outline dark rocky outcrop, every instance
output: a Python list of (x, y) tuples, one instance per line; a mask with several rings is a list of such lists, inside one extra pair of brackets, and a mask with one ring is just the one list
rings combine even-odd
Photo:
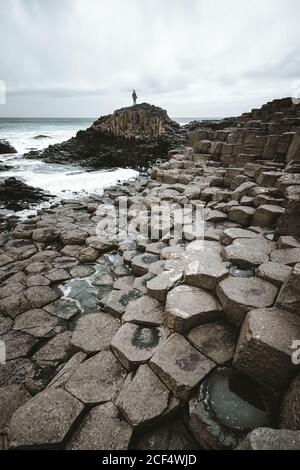
[(48, 162), (62, 163), (67, 162), (75, 162), (85, 166), (96, 168), (113, 167), (126, 167), (141, 168), (161, 157), (165, 156), (170, 149), (185, 142), (186, 131), (180, 128), (179, 124), (169, 118), (166, 111), (150, 104), (145, 103), (120, 109), (109, 115), (101, 117), (93, 123), (91, 127), (84, 131), (79, 131), (75, 137), (63, 143), (50, 146), (42, 152), (30, 152), (26, 158), (41, 158)]
[(28, 208), (29, 204), (49, 199), (50, 195), (43, 192), (41, 189), (32, 187), (13, 177), (11, 177), (0, 183), (0, 203), (4, 203), (7, 209), (20, 210)]
[(17, 150), (5, 139), (0, 139), (0, 154), (12, 154), (17, 153)]
[(218, 119), (208, 119), (203, 121), (195, 120), (190, 122), (184, 126), (182, 127), (189, 132), (192, 132), (199, 129), (208, 128), (214, 130), (223, 130), (223, 129), (237, 125), (238, 118), (232, 117), (228, 117), (230, 118)]

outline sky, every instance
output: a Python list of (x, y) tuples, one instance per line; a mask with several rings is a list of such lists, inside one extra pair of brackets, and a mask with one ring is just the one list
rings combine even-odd
[(165, 108), (171, 117), (213, 117), (234, 116), (260, 106), (267, 100), (300, 94), (300, 4), (299, 0), (58, 0), (0, 0), (0, 117), (96, 117), (131, 104), (132, 88), (136, 89), (139, 102), (148, 102)]

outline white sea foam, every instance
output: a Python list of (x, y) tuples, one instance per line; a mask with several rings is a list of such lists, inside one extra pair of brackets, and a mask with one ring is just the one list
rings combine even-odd
[[(0, 180), (13, 176), (29, 185), (43, 189), (53, 195), (56, 199), (80, 197), (91, 194), (101, 195), (106, 187), (113, 185), (120, 181), (124, 181), (137, 176), (138, 172), (131, 169), (123, 169), (88, 171), (76, 165), (67, 165), (51, 164), (36, 160), (23, 159), (23, 154), (31, 148), (42, 149), (51, 144), (62, 142), (75, 135), (80, 128), (87, 128), (93, 120), (64, 120), (26, 119), (8, 120), (0, 119), (0, 138), (6, 138), (18, 150), (19, 154), (7, 155), (0, 155), (0, 160), (13, 168), (0, 174)], [(37, 209), (50, 206), (46, 201), (37, 205), (33, 205), (32, 208), (18, 213), (22, 218), (35, 213)], [(35, 139), (38, 135), (48, 136), (47, 138)]]

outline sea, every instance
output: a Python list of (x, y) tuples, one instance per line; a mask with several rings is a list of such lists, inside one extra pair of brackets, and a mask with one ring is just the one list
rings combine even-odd
[[(11, 169), (0, 172), (0, 181), (13, 176), (29, 185), (40, 188), (50, 193), (53, 197), (50, 201), (34, 205), (28, 210), (17, 213), (18, 216), (23, 217), (34, 215), (39, 208), (46, 207), (62, 199), (79, 198), (93, 194), (101, 195), (106, 187), (113, 185), (120, 181), (130, 180), (139, 174), (134, 170), (121, 168), (109, 170), (88, 171), (78, 165), (63, 165), (47, 163), (42, 161), (25, 159), (23, 155), (31, 150), (40, 150), (53, 144), (63, 142), (76, 135), (78, 130), (86, 130), (97, 118), (0, 118), (0, 139), (6, 139), (14, 146), (18, 153), (10, 155), (0, 155), (0, 162), (9, 165)], [(182, 125), (198, 118), (173, 118)]]

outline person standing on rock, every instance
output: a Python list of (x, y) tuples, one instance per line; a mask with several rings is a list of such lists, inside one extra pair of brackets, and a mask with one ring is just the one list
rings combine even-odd
[(133, 101), (133, 105), (136, 105), (137, 99), (137, 95), (135, 90), (133, 90), (132, 97)]

